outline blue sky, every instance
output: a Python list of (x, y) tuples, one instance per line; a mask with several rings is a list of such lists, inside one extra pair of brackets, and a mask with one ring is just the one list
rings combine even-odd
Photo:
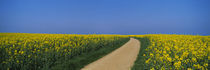
[(161, 34), (178, 34), (209, 35), (210, 33), (210, 1), (208, 0), (0, 0), (0, 32), (9, 32), (32, 33), (57, 33), (80, 34), (94, 34), (92, 33), (101, 34)]

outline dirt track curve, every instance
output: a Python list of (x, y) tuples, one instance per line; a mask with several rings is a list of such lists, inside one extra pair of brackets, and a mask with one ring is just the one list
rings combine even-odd
[(89, 64), (80, 70), (130, 70), (130, 69), (133, 65), (136, 59), (140, 49), (140, 43), (137, 39), (131, 38), (130, 39), (126, 44), (125, 44), (116, 50), (105, 56), (96, 61), (93, 61), (95, 62)]

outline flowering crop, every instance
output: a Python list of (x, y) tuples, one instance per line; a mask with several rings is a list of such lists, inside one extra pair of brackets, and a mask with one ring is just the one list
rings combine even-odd
[(0, 33), (0, 68), (4, 70), (8, 69), (6, 70), (13, 69), (11, 70), (20, 69), (29, 70), (31, 69), (38, 70), (44, 67), (49, 67), (53, 65), (55, 61), (56, 61), (61, 58), (66, 58), (68, 59), (81, 54), (82, 53), (87, 52), (91, 50), (98, 49), (102, 47), (104, 47), (108, 45), (114, 45), (114, 43), (118, 43), (121, 41), (118, 41), (124, 38), (124, 36), (116, 35), (79, 35), (59, 34), (37, 34), (17, 33)]
[(182, 35), (148, 35), (144, 37), (150, 38), (149, 39), (150, 41), (150, 45), (144, 50), (146, 51), (145, 54), (143, 54), (145, 62), (144, 65), (146, 69), (156, 69), (167, 70), (171, 69), (184, 70), (198, 69), (207, 70), (208, 68), (208, 60), (210, 59), (209, 52), (210, 51), (209, 44), (210, 37), (208, 36), (200, 36)]

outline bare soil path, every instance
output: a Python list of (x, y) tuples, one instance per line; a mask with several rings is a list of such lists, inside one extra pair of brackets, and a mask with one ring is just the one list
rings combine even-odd
[(130, 69), (133, 65), (136, 59), (140, 49), (140, 43), (137, 39), (131, 38), (130, 39), (126, 44), (125, 44), (119, 48), (107, 55), (94, 62), (89, 64), (82, 69), (80, 70), (130, 70)]

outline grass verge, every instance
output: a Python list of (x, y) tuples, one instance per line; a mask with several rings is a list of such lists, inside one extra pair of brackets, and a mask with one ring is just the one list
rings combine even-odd
[(144, 37), (140, 38), (135, 38), (139, 40), (140, 40), (141, 44), (141, 47), (137, 58), (134, 64), (134, 65), (131, 70), (144, 70), (144, 66), (145, 60), (142, 58), (144, 58), (143, 55), (145, 53), (145, 49), (150, 45), (150, 42), (148, 38), (147, 37)]
[[(52, 70), (80, 70), (82, 68), (86, 65), (94, 61), (95, 61), (100, 58), (104, 56), (118, 48), (125, 44), (129, 39), (130, 38), (125, 38), (127, 39), (120, 40), (120, 42), (113, 45), (108, 45), (110, 46), (103, 47), (97, 50), (93, 50), (89, 52), (86, 53), (82, 53), (82, 54), (69, 59), (60, 59), (63, 60), (67, 60), (63, 62), (56, 62), (55, 66), (53, 66), (49, 69)], [(42, 68), (45, 70), (50, 70), (48, 69)]]

